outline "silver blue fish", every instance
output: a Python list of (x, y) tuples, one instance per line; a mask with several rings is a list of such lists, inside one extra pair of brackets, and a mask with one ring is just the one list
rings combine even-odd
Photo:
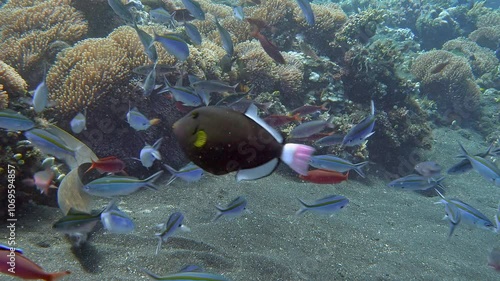
[(116, 204), (116, 200), (112, 200), (108, 206), (101, 214), (100, 218), (103, 225), (106, 230), (111, 233), (120, 234), (124, 234), (132, 232), (135, 228), (135, 225), (132, 219), (126, 214), (119, 209)]
[[(473, 169), (472, 165), (469, 160), (462, 155), (463, 156), (458, 156), (461, 158), (465, 158), (458, 163), (449, 168), (447, 171), (448, 174), (453, 175), (462, 174), (469, 171)], [(492, 146), (490, 145), (487, 151), (482, 153), (475, 154), (475, 156), (481, 157), (484, 158), (488, 156), (495, 156), (495, 150), (492, 150)]]
[(155, 33), (154, 36), (154, 40), (160, 42), (167, 52), (175, 57), (180, 61), (185, 61), (189, 55), (189, 48), (186, 42), (178, 36), (174, 34), (159, 35)]
[(50, 154), (59, 159), (64, 159), (67, 157), (75, 157), (75, 150), (67, 146), (67, 145), (62, 139), (55, 135), (45, 130), (36, 128), (25, 132), (24, 135), (31, 143), (33, 145), (46, 154)]
[(159, 150), (160, 147), (163, 140), (163, 137), (159, 139), (153, 144), (153, 146), (147, 144), (141, 149), (140, 154), (140, 160), (143, 166), (147, 168), (150, 168), (153, 164), (155, 160), (161, 160), (161, 156), (158, 150)]
[(342, 146), (353, 146), (361, 144), (369, 137), (374, 133), (373, 129), (375, 124), (375, 109), (373, 99), (371, 102), (371, 113), (364, 119), (360, 123), (356, 125), (347, 133), (342, 142)]
[(217, 93), (225, 93), (223, 92), (232, 93), (236, 93), (236, 88), (238, 84), (231, 86), (221, 81), (213, 80), (200, 80), (190, 84), (199, 96), (200, 96), (203, 101), (205, 105), (209, 105), (210, 101), (210, 93), (216, 92)]
[(99, 220), (100, 220), (101, 212), (97, 212), (89, 213), (84, 212), (71, 208), (66, 216), (63, 217), (53, 224), (52, 228), (57, 231), (67, 234), (72, 234), (76, 233), (87, 234), (91, 232)]
[(72, 131), (76, 134), (80, 133), (84, 130), (86, 129), (86, 109), (84, 112), (85, 114), (79, 113), (70, 121), (70, 126)]
[(160, 7), (152, 10), (150, 10), (149, 14), (152, 21), (156, 23), (165, 24), (172, 24), (173, 18), (171, 14), (167, 11), (164, 9)]
[(190, 13), (193, 17), (199, 20), (205, 20), (205, 14), (201, 7), (199, 3), (193, 0), (182, 0), (182, 2), (185, 7)]
[(297, 2), (299, 6), (303, 13), (307, 23), (310, 25), (314, 25), (315, 23), (315, 19), (314, 14), (311, 7), (309, 0), (297, 0)]
[(330, 195), (316, 201), (310, 204), (306, 203), (302, 200), (298, 199), (302, 205), (300, 209), (296, 212), (296, 216), (308, 211), (319, 213), (330, 214), (338, 211), (342, 209), (348, 205), (349, 201), (345, 196), (337, 195)]
[(200, 180), (203, 174), (203, 170), (202, 169), (191, 162), (185, 166), (178, 170), (176, 170), (170, 166), (166, 164), (164, 164), (165, 168), (172, 174), (171, 178), (168, 180), (167, 185), (171, 184), (175, 179), (179, 178), (187, 182), (194, 182)]
[(152, 125), (156, 125), (160, 120), (155, 118), (150, 120), (145, 116), (141, 113), (140, 113), (136, 107), (133, 107), (127, 114), (127, 121), (131, 127), (137, 131), (146, 130)]
[(242, 213), (246, 210), (247, 202), (246, 198), (242, 196), (238, 196), (225, 207), (222, 207), (218, 205), (215, 206), (217, 210), (217, 214), (216, 215), (212, 221), (216, 221), (217, 220), (221, 217), (223, 216), (229, 218), (233, 218), (242, 215)]
[(232, 57), (234, 53), (234, 46), (230, 35), (228, 31), (223, 27), (220, 24), (217, 17), (215, 17), (215, 23), (220, 35), (221, 40), (223, 49), (224, 49), (229, 56)]
[(156, 253), (157, 255), (160, 250), (162, 245), (162, 243), (167, 241), (169, 237), (171, 237), (177, 230), (190, 231), (188, 227), (184, 226), (182, 223), (184, 218), (183, 214), (179, 212), (176, 212), (171, 215), (170, 216), (167, 222), (159, 225), (158, 226), (161, 230), (160, 232), (155, 234), (158, 237), (159, 241), (156, 249)]
[(160, 171), (143, 180), (134, 177), (124, 176), (108, 176), (102, 177), (92, 181), (84, 186), (83, 189), (86, 193), (96, 196), (103, 197), (112, 197), (117, 196), (128, 195), (133, 193), (137, 191), (143, 187), (147, 187), (158, 191), (158, 188), (153, 182), (160, 177), (163, 173), (163, 171)]
[(368, 161), (358, 163), (354, 164), (347, 160), (337, 157), (333, 155), (315, 155), (311, 157), (309, 164), (315, 168), (328, 170), (335, 171), (343, 173), (352, 170), (356, 171), (360, 176), (364, 178), (366, 174), (360, 169), (368, 163)]
[[(134, 27), (143, 46), (146, 54), (153, 63), (156, 63), (158, 59), (157, 51), (155, 46), (153, 37), (146, 32), (141, 29), (136, 25), (134, 25)], [(153, 69), (155, 69), (154, 66)]]
[(180, 272), (171, 274), (164, 276), (160, 276), (153, 273), (145, 269), (143, 270), (147, 275), (156, 280), (163, 280), (182, 281), (180, 280), (187, 281), (228, 281), (230, 280), (221, 275), (214, 274), (203, 272)]
[(243, 7), (241, 6), (237, 6), (233, 7), (233, 13), (236, 18), (241, 21), (245, 18), (245, 13), (244, 15)]
[[(447, 199), (438, 191), (436, 191), (442, 199), (434, 204), (444, 204), (445, 206), (446, 217), (450, 222), (450, 230), (449, 237), (451, 236), (455, 227), (458, 223), (463, 221), (470, 224), (474, 225), (479, 228), (492, 231), (496, 231), (496, 228), (492, 222), (483, 214), (479, 211), (473, 207), (462, 201), (457, 199)], [(455, 213), (459, 212), (459, 214)]]
[(0, 128), (10, 131), (24, 131), (32, 129), (36, 124), (30, 119), (19, 113), (9, 109), (2, 109), (0, 112)]
[(393, 188), (397, 188), (403, 190), (415, 191), (416, 190), (427, 190), (430, 188), (439, 187), (443, 188), (443, 185), (440, 183), (445, 179), (442, 177), (435, 179), (431, 177), (427, 177), (415, 174), (412, 174), (407, 176), (399, 178), (389, 183), (388, 186)]
[(42, 112), (44, 110), (48, 103), (48, 98), (49, 92), (47, 87), (45, 83), (45, 81), (42, 81), (37, 87), (34, 92), (32, 101), (33, 107), (35, 112), (38, 113)]
[(134, 18), (133, 16), (126, 5), (125, 6), (121, 0), (108, 0), (109, 5), (115, 13), (116, 14), (125, 21), (130, 23), (134, 22)]
[(492, 162), (482, 157), (469, 155), (462, 145), (459, 144), (463, 153), (462, 157), (464, 157), (469, 160), (473, 168), (482, 176), (489, 181), (500, 187), (500, 169)]
[(314, 121), (309, 121), (301, 124), (295, 127), (290, 131), (289, 135), (289, 139), (295, 139), (306, 138), (320, 132), (327, 127), (331, 127), (332, 125), (330, 121), (331, 120), (324, 121), (326, 120), (312, 120)]
[(178, 271), (181, 272), (202, 272), (204, 271), (203, 268), (197, 265), (193, 264), (190, 264), (183, 267)]
[(344, 135), (335, 134), (331, 135), (321, 138), (314, 142), (314, 145), (321, 147), (336, 145), (338, 145), (342, 144), (343, 138), (346, 136)]
[(165, 88), (161, 91), (158, 93), (170, 92), (172, 95), (175, 101), (181, 102), (183, 105), (188, 106), (196, 107), (201, 105), (202, 101), (201, 97), (197, 94), (190, 88), (183, 87), (179, 86), (170, 86), (168, 83)]
[(185, 31), (187, 35), (193, 44), (197, 45), (201, 45), (202, 41), (202, 37), (197, 27), (194, 25), (188, 22), (185, 22), (184, 25)]
[(154, 89), (155, 89), (156, 83), (156, 75), (157, 77), (156, 70), (156, 63), (155, 65), (151, 71), (147, 76), (142, 85), (143, 92), (144, 96), (150, 96)]

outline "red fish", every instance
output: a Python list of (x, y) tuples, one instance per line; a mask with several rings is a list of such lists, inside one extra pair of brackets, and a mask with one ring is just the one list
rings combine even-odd
[(33, 280), (38, 280), (40, 279), (48, 281), (54, 281), (59, 279), (71, 273), (70, 271), (57, 272), (51, 273), (45, 272), (44, 269), (32, 261), (25, 257), (18, 251), (13, 251), (7, 250), (4, 245), (0, 250), (0, 272), (6, 274), (24, 279)]
[(265, 52), (276, 62), (280, 64), (284, 64), (286, 63), (284, 58), (279, 51), (277, 46), (272, 43), (263, 35), (258, 31), (255, 31), (251, 33), (252, 36), (259, 40), (260, 43)]
[(92, 164), (90, 168), (84, 173), (86, 173), (93, 169), (95, 169), (100, 173), (124, 173), (125, 163), (121, 160), (118, 158), (114, 156), (108, 156), (110, 157), (101, 158), (96, 161), (92, 160)]
[(284, 115), (271, 115), (264, 118), (264, 121), (268, 124), (273, 127), (277, 127), (285, 125), (293, 121), (301, 121), (299, 114), (296, 114), (292, 116)]
[(319, 169), (314, 169), (316, 170), (310, 170), (306, 176), (300, 175), (299, 177), (304, 180), (307, 181), (314, 183), (321, 184), (335, 184), (339, 183), (348, 179), (348, 176), (349, 172), (345, 173), (335, 172), (337, 171), (331, 171)]

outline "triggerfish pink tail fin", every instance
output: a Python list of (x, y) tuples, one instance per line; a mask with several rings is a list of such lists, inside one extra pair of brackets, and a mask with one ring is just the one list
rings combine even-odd
[(58, 280), (63, 277), (71, 273), (70, 271), (66, 271), (62, 272), (48, 273), (44, 280), (49, 281), (54, 281)]
[(311, 156), (315, 150), (314, 148), (306, 145), (290, 143), (284, 144), (283, 150), (281, 156), (281, 160), (287, 164), (288, 166), (301, 175), (307, 175), (308, 171), (309, 163)]

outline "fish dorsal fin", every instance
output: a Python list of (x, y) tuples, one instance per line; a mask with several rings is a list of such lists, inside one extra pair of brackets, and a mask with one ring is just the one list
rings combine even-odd
[(272, 173), (277, 166), (279, 161), (278, 158), (274, 158), (266, 163), (257, 167), (249, 169), (245, 169), (239, 170), (236, 176), (236, 180), (238, 181), (245, 180), (253, 180), (261, 178), (266, 176)]
[(252, 103), (247, 109), (245, 113), (246, 116), (251, 119), (271, 134), (279, 143), (283, 143), (283, 138), (280, 133), (273, 128), (257, 115), (257, 108), (255, 104)]

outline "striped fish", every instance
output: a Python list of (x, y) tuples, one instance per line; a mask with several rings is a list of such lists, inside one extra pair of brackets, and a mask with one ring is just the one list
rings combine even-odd
[(389, 187), (398, 188), (398, 189), (415, 191), (416, 190), (428, 190), (429, 188), (433, 188), (437, 186), (443, 188), (445, 187), (441, 183), (444, 179), (444, 177), (441, 177), (436, 180), (434, 178), (422, 176), (416, 174), (412, 174), (407, 176), (399, 178), (393, 181), (388, 184)]
[(32, 129), (36, 125), (33, 121), (26, 117), (21, 114), (9, 109), (0, 110), (0, 128), (10, 131), (24, 131)]
[(356, 171), (360, 176), (364, 178), (366, 174), (360, 169), (368, 163), (368, 161), (363, 162), (354, 164), (347, 160), (329, 154), (327, 155), (316, 155), (311, 157), (309, 164), (314, 167), (320, 169), (335, 171), (343, 173), (352, 170)]
[(168, 280), (175, 281), (179, 280), (192, 281), (228, 281), (230, 280), (221, 275), (214, 274), (203, 272), (180, 272), (171, 274), (164, 276), (160, 276), (153, 273), (145, 269), (143, 270), (147, 275), (156, 280)]
[(67, 157), (75, 158), (75, 150), (67, 146), (67, 145), (62, 139), (55, 135), (45, 130), (36, 128), (31, 130), (24, 133), (25, 137), (36, 147), (46, 154), (50, 154), (59, 159), (64, 159)]
[[(169, 237), (171, 237), (179, 228), (179, 230), (190, 231), (188, 227), (184, 226), (182, 223), (184, 218), (183, 214), (179, 212), (176, 212), (171, 215), (170, 216), (167, 222), (167, 223), (157, 225), (161, 228), (161, 232), (154, 234), (158, 237), (159, 241), (156, 249), (156, 253), (157, 255), (160, 250), (162, 245), (162, 243), (167, 241)], [(175, 280), (173, 279), (165, 279), (167, 280)]]
[(342, 146), (353, 146), (361, 144), (369, 137), (374, 133), (373, 129), (375, 124), (375, 109), (373, 99), (371, 102), (371, 113), (364, 119), (358, 124), (353, 127), (345, 136), (342, 142)]
[(137, 191), (142, 187), (148, 187), (157, 191), (158, 187), (152, 183), (163, 174), (163, 171), (160, 171), (147, 178), (142, 180), (134, 177), (124, 176), (106, 176), (92, 181), (83, 187), (83, 190), (89, 194), (101, 197), (111, 197), (124, 195), (128, 195)]
[(217, 210), (217, 214), (216, 215), (212, 221), (216, 221), (217, 220), (222, 216), (229, 217), (227, 218), (232, 218), (236, 217), (240, 215), (244, 212), (246, 208), (247, 202), (246, 198), (242, 196), (238, 196), (238, 197), (228, 204), (225, 208), (217, 205), (215, 206)]
[(298, 199), (302, 205), (300, 209), (296, 213), (297, 216), (307, 211), (310, 211), (318, 213), (329, 214), (336, 212), (342, 209), (348, 205), (349, 201), (346, 197), (339, 195), (331, 195), (318, 200), (310, 204), (306, 203), (302, 200)]
[(469, 160), (473, 168), (482, 176), (489, 181), (500, 187), (500, 169), (492, 162), (482, 157), (478, 156), (473, 156), (469, 155), (462, 145), (459, 142), (459, 144), (464, 155), (460, 155)]

